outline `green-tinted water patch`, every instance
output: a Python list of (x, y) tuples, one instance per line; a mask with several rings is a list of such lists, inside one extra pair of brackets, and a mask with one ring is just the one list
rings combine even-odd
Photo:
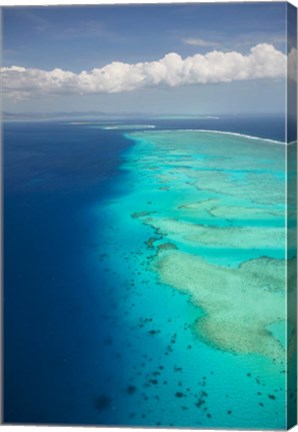
[[(244, 137), (186, 131), (148, 131), (127, 134), (136, 144), (125, 153), (122, 169), (126, 171), (126, 181), (119, 186), (122, 192), (117, 200), (106, 207), (111, 233), (105, 244), (110, 253), (111, 278), (126, 283), (118, 303), (124, 317), (124, 324), (132, 327), (126, 359), (131, 365), (131, 381), (123, 385), (123, 394), (140, 407), (127, 414), (129, 424), (173, 426), (179, 427), (283, 428), (285, 424), (284, 404), (285, 372), (283, 336), (285, 332), (285, 297), (284, 276), (285, 272), (284, 189), (284, 147), (270, 142)], [(137, 391), (127, 393), (128, 386), (133, 386)]]

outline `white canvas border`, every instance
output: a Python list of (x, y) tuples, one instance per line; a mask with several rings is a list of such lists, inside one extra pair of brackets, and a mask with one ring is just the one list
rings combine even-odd
[[(286, 0), (246, 0), (242, 1), (236, 0), (201, 0), (189, 0), (185, 1), (181, 0), (106, 0), (88, 0), (85, 2), (82, 0), (1, 0), (0, 11), (2, 7), (27, 6), (47, 6), (78, 5), (86, 6), (91, 5), (106, 5), (129, 4), (137, 4), (176, 3), (234, 3), (257, 2), (281, 2)], [(112, 428), (104, 426), (91, 427), (89, 426), (84, 427), (76, 426), (39, 426), (29, 425), (25, 426), (7, 425), (1, 425), (1, 432), (50, 432), (54, 430), (58, 432), (95, 432), (99, 431), (112, 432), (142, 432), (147, 431), (160, 432), (164, 431), (171, 432), (177, 431), (186, 432), (200, 431), (201, 432), (215, 432), (220, 430), (206, 429), (186, 429), (138, 428), (137, 427), (131, 428), (127, 427), (119, 428)], [(287, 2), (298, 8), (298, 0), (288, 0)], [(239, 432), (236, 429), (228, 430), (220, 429), (221, 432)], [(296, 426), (290, 431), (298, 432), (298, 426)], [(251, 430), (241, 430), (241, 432), (255, 432)]]

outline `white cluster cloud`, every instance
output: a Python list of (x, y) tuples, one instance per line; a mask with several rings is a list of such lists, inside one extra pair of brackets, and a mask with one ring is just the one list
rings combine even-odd
[(198, 38), (185, 38), (187, 39), (183, 39), (183, 42), (189, 45), (203, 47), (219, 45), (218, 42), (210, 41), (204, 39)]
[(184, 59), (176, 53), (169, 53), (160, 60), (133, 64), (118, 62), (113, 62), (103, 67), (77, 73), (62, 70), (57, 68), (50, 71), (20, 67), (19, 66), (5, 67), (1, 69), (3, 91), (12, 98), (25, 98), (50, 94), (79, 94), (112, 93), (131, 91), (143, 88), (158, 86), (166, 86), (171, 87), (195, 84), (201, 84), (227, 82), (252, 79), (284, 77), (286, 72), (286, 55), (279, 51), (272, 45), (263, 43), (251, 48), (247, 55), (234, 51), (230, 52), (214, 51), (204, 54), (197, 54)]

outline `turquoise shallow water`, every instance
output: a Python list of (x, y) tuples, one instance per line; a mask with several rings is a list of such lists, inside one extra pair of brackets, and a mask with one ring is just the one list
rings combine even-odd
[[(113, 394), (114, 408), (109, 406), (114, 424), (189, 427), (281, 429), (286, 426), (285, 403), (286, 368), (285, 363), (285, 206), (285, 146), (276, 143), (237, 135), (192, 131), (150, 131), (126, 134), (135, 143), (125, 154), (122, 167), (126, 174), (117, 188), (117, 198), (93, 209), (95, 215), (99, 211), (108, 224), (107, 230), (100, 234), (102, 241), (100, 259), (106, 269), (111, 286), (118, 285), (116, 308), (119, 331), (127, 334), (127, 344), (122, 358), (123, 374), (131, 383), (127, 391), (131, 398), (129, 406), (121, 394)], [(117, 388), (122, 384), (111, 379), (111, 388)]]
[[(181, 129), (220, 129), (283, 140), (284, 118), (242, 118), (238, 116), (211, 120), (142, 120), (138, 126), (135, 119), (124, 122), (49, 122), (4, 124), (5, 216), (4, 393), (4, 418), (6, 423), (31, 424), (50, 424), (170, 426), (224, 428), (282, 428), (285, 424), (285, 396), (286, 372), (283, 360), (285, 350), (284, 235), (284, 165), (285, 147), (270, 141), (254, 140), (240, 136)], [(292, 387), (288, 393), (294, 409), (295, 391)], [(294, 165), (288, 173), (294, 182), (296, 173)], [(289, 204), (294, 202), (294, 190), (289, 190)], [(291, 146), (290, 161), (295, 161), (295, 148)], [(293, 347), (289, 347), (290, 362), (294, 364)], [(290, 277), (296, 261), (291, 260), (288, 272)], [(295, 218), (291, 217), (287, 226), (295, 227)], [(145, 130), (144, 125), (156, 125), (155, 129)], [(290, 306), (295, 304), (288, 295)]]

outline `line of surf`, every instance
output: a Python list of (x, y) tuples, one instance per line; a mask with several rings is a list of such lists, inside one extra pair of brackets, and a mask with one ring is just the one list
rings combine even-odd
[(267, 138), (258, 137), (250, 135), (238, 133), (236, 132), (220, 131), (216, 130), (200, 129), (177, 129), (173, 130), (164, 130), (161, 132), (168, 132), (170, 133), (175, 131), (176, 132), (190, 132), (207, 133), (220, 134), (227, 135), (236, 136), (249, 139), (263, 141), (274, 144), (283, 145), (287, 145), (287, 143), (285, 142), (280, 141)]
[(243, 137), (248, 139), (264, 141), (267, 142), (281, 145), (285, 145), (287, 143), (280, 141), (267, 138), (259, 137), (251, 135), (245, 134), (243, 134), (236, 132), (221, 131), (213, 130), (201, 129), (196, 131), (212, 133), (216, 134), (220, 134), (236, 136)]

